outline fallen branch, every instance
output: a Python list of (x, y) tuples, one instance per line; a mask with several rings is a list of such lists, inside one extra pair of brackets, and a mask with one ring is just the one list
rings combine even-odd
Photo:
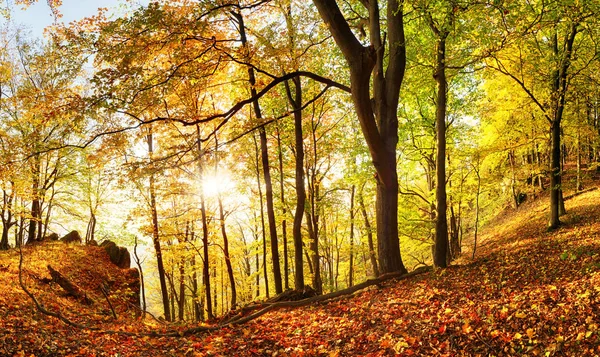
[(69, 295), (79, 300), (88, 305), (94, 304), (94, 301), (88, 297), (86, 292), (82, 289), (73, 283), (49, 265), (47, 267), (49, 271), (53, 281), (63, 288), (67, 293)]
[(563, 201), (565, 201), (573, 198), (582, 194), (597, 190), (599, 188), (597, 187), (594, 187), (580, 191), (574, 193), (565, 197), (564, 197)]
[(104, 296), (109, 306), (112, 313), (113, 318), (116, 320), (117, 318), (117, 316), (112, 304), (109, 298), (108, 294), (108, 290), (103, 284), (101, 287), (100, 285), (100, 290)]
[[(402, 280), (431, 271), (431, 267), (421, 267), (410, 273), (391, 273), (385, 274), (377, 278), (371, 279), (351, 287), (330, 293), (300, 300), (294, 301), (285, 301), (263, 304), (264, 307), (258, 311), (244, 317), (239, 315), (216, 326), (218, 328), (225, 327), (231, 325), (239, 325), (248, 322), (261, 316), (270, 311), (281, 308), (300, 307), (316, 303), (328, 301), (342, 296), (351, 295), (358, 291), (374, 285), (378, 285), (385, 281), (393, 279)], [(183, 334), (193, 334), (199, 332), (215, 330), (215, 326), (203, 326), (190, 329), (182, 331)]]

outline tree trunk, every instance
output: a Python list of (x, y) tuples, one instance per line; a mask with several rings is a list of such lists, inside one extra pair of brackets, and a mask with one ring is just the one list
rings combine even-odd
[[(352, 184), (351, 191), (350, 214), (350, 253), (349, 262), (348, 285), (349, 287), (353, 286), (354, 280), (354, 208), (355, 194), (356, 186)], [(339, 249), (338, 252), (339, 255)]]
[(286, 84), (286, 91), (288, 98), (294, 110), (295, 146), (296, 161), (295, 164), (295, 181), (297, 198), (295, 211), (294, 215), (293, 230), (294, 251), (295, 257), (294, 261), (295, 265), (295, 289), (301, 292), (304, 288), (303, 249), (302, 236), (302, 222), (306, 201), (306, 195), (304, 179), (304, 149), (302, 123), (302, 94), (301, 81), (299, 77), (295, 77), (292, 81), (294, 84), (294, 93), (291, 92), (288, 81)]
[(201, 137), (200, 126), (196, 124), (198, 157), (200, 204), (201, 212), (202, 228), (203, 236), (202, 234), (203, 250), (203, 278), (207, 315), (208, 319), (210, 320), (214, 319), (213, 308), (211, 294), (211, 286), (209, 266), (209, 251), (208, 247), (209, 243), (208, 236), (209, 238), (208, 223), (206, 209), (205, 198), (203, 188), (203, 174), (204, 170), (203, 157), (204, 153), (201, 144)]
[(32, 192), (31, 217), (29, 221), (29, 227), (27, 240), (27, 244), (33, 243), (36, 239), (36, 229), (41, 219), (40, 187), (40, 159), (39, 154), (35, 154), (33, 167), (32, 178)]
[(231, 261), (231, 257), (229, 251), (229, 246), (228, 237), (226, 231), (225, 222), (225, 218), (222, 201), (220, 197), (218, 199), (219, 207), (219, 211), (221, 226), (221, 230), (223, 238), (225, 260), (231, 291), (231, 309), (235, 309), (237, 305), (237, 295), (234, 275), (232, 266)]
[(90, 211), (90, 219), (89, 219), (86, 231), (85, 243), (88, 244), (92, 241), (94, 240), (95, 231), (96, 223), (96, 217), (94, 212), (91, 208)]
[[(263, 173), (265, 184), (265, 191), (267, 210), (267, 214), (269, 225), (270, 242), (272, 262), (272, 266), (275, 288), (277, 295), (283, 291), (278, 246), (278, 241), (274, 209), (272, 184), (268, 154), (267, 140), (265, 128), (261, 125), (259, 132)], [(247, 50), (247, 40), (242, 13), (232, 13), (238, 23), (238, 29), (240, 34), (242, 46)], [(251, 96), (255, 98), (257, 94), (256, 87), (256, 82), (254, 69), (249, 66), (248, 71)], [(256, 119), (260, 122), (262, 119), (262, 114), (258, 99), (252, 102)], [(246, 55), (247, 59), (250, 56)]]
[(260, 176), (260, 169), (259, 150), (255, 135), (253, 136), (255, 148), (255, 163), (257, 183), (260, 206), (261, 231), (262, 237), (262, 245), (263, 259), (262, 263), (263, 267), (263, 272), (265, 284), (265, 290), (267, 298), (269, 298), (269, 282), (268, 277), (267, 256), (266, 227), (264, 213), (264, 204), (262, 190), (262, 186)]
[(263, 172), (265, 183), (265, 191), (267, 210), (267, 216), (269, 224), (270, 242), (272, 265), (276, 294), (279, 294), (283, 292), (281, 272), (278, 247), (278, 241), (274, 208), (272, 183), (269, 164), (266, 133), (264, 127), (260, 127), (259, 132), (262, 158)]
[(369, 252), (369, 256), (374, 276), (378, 277), (380, 274), (378, 266), (376, 254), (375, 253), (372, 229), (366, 209), (364, 202), (363, 191), (364, 186), (362, 186), (359, 192), (358, 198), (358, 202), (360, 207), (361, 213), (363, 217), (365, 229), (367, 236)]
[(289, 265), (288, 256), (287, 233), (287, 218), (286, 220), (287, 209), (285, 197), (284, 179), (283, 164), (283, 156), (280, 133), (279, 123), (278, 121), (277, 130), (278, 156), (280, 176), (280, 190), (282, 209), (282, 232), (283, 244), (284, 266), (284, 287), (286, 291), (290, 288), (289, 283)]
[(551, 172), (550, 193), (550, 209), (551, 213), (549, 227), (551, 230), (559, 227), (561, 223), (560, 218), (560, 196), (562, 195), (561, 188), (560, 157), (560, 122), (554, 121), (552, 124), (551, 138), (552, 136), (551, 147), (551, 167), (550, 174)]
[(480, 208), (479, 201), (481, 190), (481, 178), (479, 168), (480, 163), (476, 161), (477, 168), (474, 170), (476, 174), (477, 178), (477, 189), (476, 193), (475, 214), (474, 237), (474, 242), (473, 246), (472, 259), (475, 259), (476, 250), (477, 248), (478, 230), (479, 222)]
[[(554, 72), (554, 80), (552, 86), (552, 93), (555, 99), (551, 129), (552, 150), (551, 157), (551, 181), (550, 208), (551, 214), (549, 226), (550, 229), (558, 228), (561, 224), (559, 216), (566, 213), (562, 192), (561, 181), (561, 125), (565, 104), (568, 79), (567, 73), (571, 63), (574, 41), (579, 29), (579, 22), (574, 22), (571, 26), (569, 34), (565, 40), (564, 49), (564, 58), (561, 59), (560, 67)], [(555, 33), (552, 43), (555, 57), (560, 58), (558, 43), (558, 34)]]
[[(154, 172), (151, 172), (149, 179), (149, 185), (150, 205), (152, 221), (152, 225), (153, 241), (156, 255), (159, 278), (163, 305), (163, 309), (166, 321), (172, 321), (171, 315), (170, 313), (169, 298), (162, 255), (161, 244), (159, 237), (159, 232), (157, 210), (156, 205), (155, 182)], [(153, 156), (153, 138), (152, 129), (150, 128), (147, 137), (147, 141), (150, 165), (152, 164)]]
[[(369, 22), (370, 46), (365, 46), (356, 38), (335, 1), (321, 0), (313, 0), (320, 14), (349, 65), (352, 97), (358, 119), (377, 173), (377, 207), (376, 212), (378, 248), (381, 269), (383, 273), (406, 271), (400, 255), (397, 214), (398, 204), (398, 186), (396, 168), (396, 149), (398, 138), (398, 121), (397, 112), (400, 88), (404, 77), (406, 62), (406, 53), (402, 4), (396, 0), (387, 1), (386, 33), (383, 37), (381, 31), (379, 2), (375, 0), (362, 3), (368, 7)], [(373, 74), (373, 87), (369, 86)]]
[(10, 228), (18, 222), (13, 220), (13, 203), (15, 195), (14, 186), (14, 182), (12, 181), (10, 182), (11, 188), (11, 192), (7, 195), (5, 190), (3, 190), (3, 202), (1, 216), (3, 225), (2, 232), (2, 237), (0, 241), (0, 250), (9, 250), (9, 243), (8, 241)]
[(435, 244), (434, 265), (439, 268), (445, 268), (448, 264), (447, 258), (448, 254), (448, 237), (447, 214), (446, 175), (446, 118), (447, 96), (447, 81), (445, 73), (445, 69), (446, 39), (447, 33), (443, 33), (438, 36), (437, 50), (436, 69), (434, 75), (437, 85), (436, 116), (436, 134), (437, 138), (436, 145), (436, 205), (437, 209), (436, 220), (436, 237)]
[(141, 307), (144, 314), (145, 314), (147, 310), (146, 295), (146, 290), (144, 276), (142, 267), (140, 259), (137, 253), (138, 239), (136, 235), (135, 237), (133, 250), (134, 254), (134, 259), (137, 266), (139, 270), (140, 279), (141, 295)]

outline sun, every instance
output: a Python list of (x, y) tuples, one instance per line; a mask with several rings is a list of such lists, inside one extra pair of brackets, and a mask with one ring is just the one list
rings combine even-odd
[(206, 198), (216, 198), (220, 195), (222, 195), (227, 192), (234, 188), (234, 184), (229, 174), (224, 172), (220, 173), (205, 175), (202, 181), (202, 189), (203, 193)]

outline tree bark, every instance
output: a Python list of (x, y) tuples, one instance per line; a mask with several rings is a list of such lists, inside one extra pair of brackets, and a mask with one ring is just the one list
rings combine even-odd
[(286, 220), (287, 209), (285, 197), (284, 177), (283, 166), (283, 156), (280, 133), (279, 125), (277, 125), (277, 134), (278, 152), (278, 156), (280, 176), (280, 193), (282, 208), (282, 236), (283, 240), (284, 270), (284, 287), (286, 291), (290, 288), (289, 283), (289, 265), (288, 256), (287, 233), (287, 218)]
[[(272, 182), (271, 178), (266, 134), (265, 127), (262, 126), (258, 129), (259, 133), (264, 180), (265, 182), (265, 196), (267, 208), (267, 214), (269, 225), (270, 242), (272, 262), (272, 267), (274, 278), (275, 289), (277, 294), (281, 293), (283, 290), (279, 258), (278, 241), (274, 208)], [(247, 51), (247, 39), (243, 17), (240, 13), (233, 12), (232, 14), (237, 21), (242, 45)], [(254, 69), (249, 66), (248, 71), (251, 96), (255, 98), (257, 94), (256, 87), (256, 81)], [(256, 119), (260, 122), (262, 119), (262, 114), (258, 99), (252, 102)], [(246, 55), (247, 59), (250, 56)]]
[(372, 229), (367, 212), (364, 202), (363, 192), (364, 186), (360, 190), (358, 196), (358, 202), (360, 207), (361, 213), (363, 217), (365, 229), (367, 236), (369, 252), (369, 257), (373, 271), (374, 276), (377, 277), (380, 275), (377, 260), (375, 253), (373, 238)]
[(31, 216), (29, 222), (29, 226), (27, 240), (27, 244), (33, 243), (36, 239), (36, 229), (41, 219), (40, 187), (40, 165), (41, 165), (39, 153), (34, 155), (34, 160), (32, 176), (32, 193)]
[[(169, 299), (162, 254), (161, 244), (159, 236), (158, 218), (156, 205), (155, 182), (154, 172), (150, 172), (149, 185), (150, 204), (152, 223), (153, 242), (155, 250), (162, 298), (164, 315), (166, 321), (172, 321), (169, 303)], [(150, 127), (147, 136), (147, 141), (150, 165), (152, 164), (153, 156), (153, 137), (152, 130)]]
[(203, 176), (204, 170), (203, 157), (204, 153), (201, 144), (201, 134), (199, 125), (196, 125), (198, 158), (198, 163), (200, 190), (200, 201), (202, 228), (203, 256), (203, 282), (205, 290), (205, 295), (207, 315), (208, 319), (214, 319), (213, 308), (211, 294), (211, 283), (209, 267), (209, 252), (208, 247), (209, 243), (208, 238), (209, 234), (208, 227), (208, 222), (206, 210), (205, 196), (203, 189)]
[[(350, 238), (349, 236), (350, 244), (349, 270), (348, 277), (348, 286), (350, 287), (354, 285), (354, 222), (354, 215), (355, 217), (354, 206), (356, 186), (352, 184), (351, 191), (350, 214)], [(339, 249), (338, 252), (339, 255)]]
[(438, 34), (436, 66), (434, 77), (437, 83), (436, 118), (436, 179), (437, 183), (436, 188), (436, 205), (437, 209), (436, 220), (436, 237), (435, 244), (434, 265), (439, 268), (445, 268), (448, 264), (447, 258), (448, 254), (448, 234), (447, 211), (446, 176), (446, 119), (447, 97), (447, 81), (445, 72), (446, 64), (446, 42), (447, 32), (443, 32)]
[[(396, 149), (398, 138), (398, 119), (397, 114), (399, 94), (406, 67), (406, 53), (402, 4), (396, 0), (388, 0), (386, 19), (387, 40), (383, 40), (381, 32), (379, 2), (374, 0), (362, 3), (368, 8), (369, 20), (370, 46), (363, 46), (353, 33), (335, 1), (327, 0), (313, 0), (320, 15), (328, 27), (334, 39), (344, 56), (349, 66), (352, 98), (357, 116), (377, 174), (377, 193), (376, 216), (379, 259), (382, 272), (406, 272), (401, 258), (398, 231), (397, 211), (398, 207), (398, 187), (396, 167)], [(372, 75), (373, 86), (370, 85)]]
[(260, 169), (259, 150), (255, 135), (253, 136), (255, 148), (255, 161), (256, 175), (260, 208), (261, 231), (262, 239), (262, 255), (263, 275), (265, 283), (265, 290), (267, 298), (269, 297), (269, 281), (268, 277), (267, 256), (266, 229), (264, 214), (264, 204), (262, 190), (262, 186), (260, 176)]
[[(564, 202), (562, 194), (561, 179), (561, 123), (564, 111), (568, 80), (568, 70), (570, 67), (573, 50), (574, 41), (579, 30), (579, 22), (574, 22), (571, 26), (568, 36), (565, 41), (564, 47), (564, 55), (560, 63), (560, 67), (554, 72), (554, 80), (552, 86), (552, 93), (555, 98), (553, 110), (553, 117), (551, 123), (551, 138), (552, 142), (551, 146), (552, 150), (551, 159), (551, 191), (550, 198), (551, 214), (549, 226), (550, 229), (558, 228), (561, 224), (559, 216), (565, 213)], [(553, 48), (555, 57), (559, 58), (558, 36), (556, 32), (553, 38)]]

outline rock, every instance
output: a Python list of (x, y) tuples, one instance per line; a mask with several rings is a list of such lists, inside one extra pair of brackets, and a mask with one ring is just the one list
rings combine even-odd
[(59, 240), (65, 243), (70, 243), (74, 242), (81, 243), (82, 241), (81, 237), (79, 233), (79, 232), (74, 230), (69, 233), (61, 238)]
[(56, 241), (60, 238), (59, 237), (57, 233), (51, 233), (51, 234), (46, 236), (41, 239), (44, 241)]
[(90, 246), (98, 246), (98, 244), (96, 240), (92, 240), (88, 242), (87, 245)]
[(108, 254), (111, 262), (121, 268), (125, 269), (130, 268), (131, 260), (129, 252), (126, 248), (117, 246), (115, 243), (109, 240), (104, 240), (100, 245), (100, 247), (104, 248)]

